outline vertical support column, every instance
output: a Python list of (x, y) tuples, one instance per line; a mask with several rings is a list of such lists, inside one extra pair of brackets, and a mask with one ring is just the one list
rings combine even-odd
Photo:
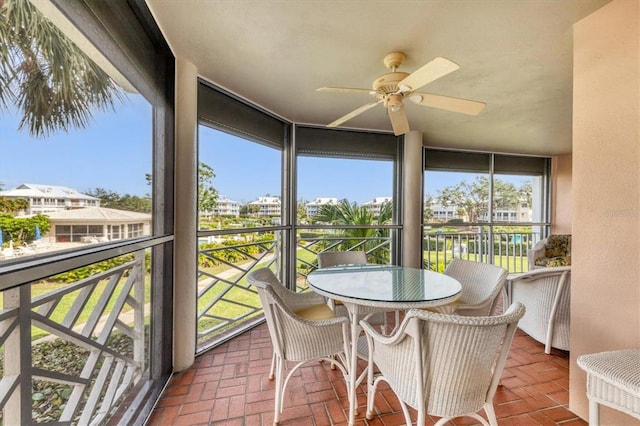
[(176, 58), (175, 127), (176, 131), (175, 168), (174, 257), (174, 288), (173, 361), (174, 371), (183, 371), (194, 363), (196, 342), (197, 254), (197, 88), (197, 69), (192, 63), (180, 58)]
[(423, 180), (423, 166), (422, 133), (417, 131), (412, 131), (404, 135), (404, 149), (402, 185), (403, 189), (403, 206), (402, 210), (403, 220), (402, 253), (402, 264), (409, 267), (422, 268), (422, 222), (423, 208), (422, 204)]

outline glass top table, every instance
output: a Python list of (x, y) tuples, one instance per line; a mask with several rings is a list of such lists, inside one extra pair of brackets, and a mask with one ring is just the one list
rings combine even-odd
[(361, 330), (359, 321), (372, 313), (372, 308), (384, 310), (405, 310), (413, 308), (425, 308), (446, 305), (455, 301), (461, 295), (461, 284), (453, 278), (443, 274), (417, 268), (383, 265), (344, 265), (318, 269), (310, 273), (307, 277), (308, 284), (317, 293), (343, 303), (349, 313), (351, 329), (351, 350), (347, 382), (347, 390), (349, 398), (349, 424), (354, 425), (357, 407), (356, 388), (365, 375), (357, 377), (358, 340)]
[(406, 267), (383, 265), (346, 265), (333, 267), (318, 269), (309, 274), (307, 278), (308, 283), (314, 291), (327, 297), (344, 302), (359, 304), (366, 306), (396, 309), (422, 308), (441, 305), (450, 303), (458, 297), (462, 287), (459, 282), (453, 278), (443, 274), (421, 269)]

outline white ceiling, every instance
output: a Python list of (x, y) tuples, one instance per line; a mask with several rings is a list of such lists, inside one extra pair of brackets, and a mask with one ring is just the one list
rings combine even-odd
[[(194, 63), (200, 76), (282, 117), (295, 122), (324, 125), (373, 100), (369, 95), (316, 92), (316, 88), (327, 86), (370, 88), (374, 79), (388, 71), (382, 61), (387, 52), (402, 51), (408, 58), (399, 70), (410, 73), (439, 55), (460, 65), (460, 69), (423, 87), (420, 91), (487, 102), (487, 106), (479, 116), (472, 116), (406, 103), (411, 130), (421, 130), (426, 146), (547, 155), (571, 152), (572, 129), (572, 25), (611, 0), (432, 0), (428, 1), (350, 0), (146, 0), (175, 55)], [(347, 127), (391, 131), (385, 108), (380, 105), (343, 124)]]

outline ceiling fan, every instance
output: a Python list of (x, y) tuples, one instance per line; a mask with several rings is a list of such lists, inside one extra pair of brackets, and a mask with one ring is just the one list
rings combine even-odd
[(316, 91), (344, 93), (359, 93), (371, 95), (377, 100), (364, 105), (330, 123), (326, 127), (335, 127), (382, 103), (387, 109), (393, 129), (395, 135), (401, 135), (410, 131), (409, 125), (403, 100), (407, 98), (415, 104), (432, 107), (473, 115), (479, 114), (485, 107), (486, 103), (464, 99), (425, 93), (415, 92), (425, 85), (458, 69), (458, 65), (447, 59), (440, 57), (434, 59), (412, 73), (401, 72), (396, 69), (405, 61), (406, 57), (402, 52), (394, 52), (385, 56), (384, 65), (392, 71), (377, 78), (372, 85), (372, 89), (329, 87), (318, 88)]

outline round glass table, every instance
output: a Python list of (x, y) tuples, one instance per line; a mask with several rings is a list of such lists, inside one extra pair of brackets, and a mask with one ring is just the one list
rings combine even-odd
[(359, 321), (371, 313), (373, 308), (378, 308), (382, 311), (403, 310), (414, 308), (427, 308), (451, 304), (461, 295), (461, 284), (453, 278), (443, 274), (423, 269), (386, 265), (344, 265), (315, 270), (307, 276), (308, 285), (317, 293), (329, 298), (342, 302), (349, 313), (351, 328), (351, 350), (347, 383), (350, 406), (349, 413), (349, 424), (354, 424), (357, 407), (356, 389), (364, 374), (359, 379), (356, 371), (358, 354), (357, 342), (361, 329)]

